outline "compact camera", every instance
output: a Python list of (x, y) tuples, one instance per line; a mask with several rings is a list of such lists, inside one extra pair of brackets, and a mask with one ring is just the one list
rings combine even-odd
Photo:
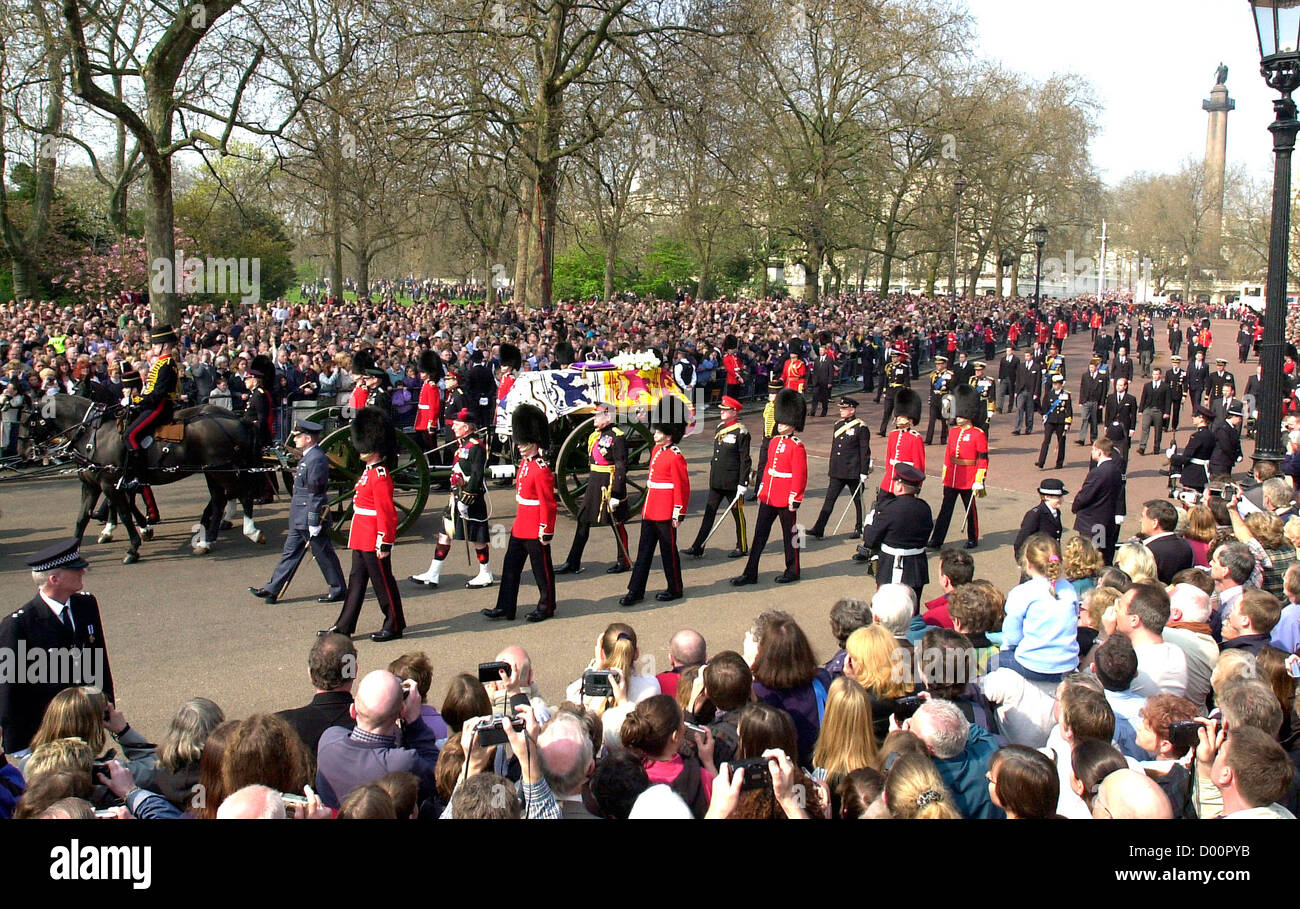
[[(503, 716), (495, 716), (490, 719), (482, 720), (475, 728), (474, 733), (479, 744), (483, 746), (505, 745), (509, 741), (505, 731), (507, 718)], [(524, 719), (516, 716), (508, 719), (510, 723), (516, 732), (522, 731), (525, 727)]]

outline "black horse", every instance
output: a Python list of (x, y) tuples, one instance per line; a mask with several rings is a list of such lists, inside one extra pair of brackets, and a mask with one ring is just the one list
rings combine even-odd
[[(249, 426), (225, 408), (207, 405), (178, 411), (174, 420), (184, 425), (182, 441), (155, 440), (146, 450), (146, 471), (141, 480), (153, 486), (169, 484), (201, 472), (207, 481), (210, 498), (191, 543), (195, 555), (206, 553), (217, 538), (227, 503), (236, 500), (242, 505), (245, 535), (256, 542), (265, 543), (265, 537), (252, 518), (253, 499), (261, 487), (261, 474), (249, 472), (249, 468), (259, 466), (260, 452), (255, 448)], [(83, 484), (81, 507), (74, 534), (80, 542), (97, 499), (104, 495), (127, 529), (131, 543), (123, 564), (138, 562), (141, 537), (136, 528), (128, 495), (118, 487), (124, 461), (124, 439), (113, 413), (115, 409), (76, 395), (53, 395), (42, 400), (31, 417), (31, 438), (38, 444), (61, 440), (60, 452), (84, 465), (79, 474)]]

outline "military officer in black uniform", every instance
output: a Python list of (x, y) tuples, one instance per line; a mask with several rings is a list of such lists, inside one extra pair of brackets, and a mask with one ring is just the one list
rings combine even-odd
[(1188, 388), (1188, 372), (1181, 367), (1182, 358), (1177, 355), (1170, 356), (1171, 366), (1166, 376), (1169, 389), (1169, 429), (1175, 433), (1179, 427), (1182, 401), (1187, 394)]
[(751, 443), (749, 430), (737, 418), (741, 409), (740, 401), (730, 396), (723, 396), (720, 408), (722, 421), (715, 433), (714, 445), (709, 474), (709, 494), (696, 538), (690, 547), (682, 550), (683, 554), (698, 558), (703, 556), (705, 539), (711, 533), (719, 504), (735, 502), (731, 509), (736, 531), (736, 545), (727, 557), (738, 558), (748, 554), (748, 543), (746, 519), (743, 510), (743, 499), (752, 470)]
[(1013, 544), (1014, 557), (1019, 561), (1021, 548), (1032, 535), (1042, 533), (1049, 535), (1059, 544), (1063, 531), (1061, 512), (1061, 500), (1068, 492), (1061, 480), (1054, 478), (1046, 478), (1039, 485), (1040, 503), (1025, 514), (1018, 533)]
[(241, 415), (241, 421), (249, 426), (254, 449), (259, 452), (271, 443), (272, 435), (272, 409), (270, 397), (264, 386), (268, 376), (260, 367), (264, 365), (256, 362), (256, 357), (255, 362), (249, 369), (245, 377), (248, 388), (248, 398), (245, 409)]
[(870, 434), (868, 426), (856, 417), (857, 400), (846, 396), (839, 399), (840, 418), (833, 428), (832, 446), (828, 469), (829, 483), (821, 511), (809, 535), (821, 539), (824, 535), (827, 523), (842, 490), (847, 489), (852, 493), (855, 512), (854, 537), (861, 536), (863, 515), (861, 494), (871, 469)]
[(627, 452), (625, 431), (614, 422), (615, 410), (611, 404), (601, 403), (597, 408), (586, 446), (590, 469), (588, 482), (578, 515), (578, 525), (566, 561), (555, 568), (555, 574), (577, 574), (583, 571), (582, 558), (592, 526), (612, 526), (617, 539), (615, 564), (607, 569), (607, 573), (619, 573), (631, 570), (626, 557), (628, 545), (625, 524), (628, 518), (626, 495)]
[(1115, 382), (1115, 392), (1107, 397), (1105, 408), (1106, 435), (1115, 443), (1115, 458), (1124, 466), (1121, 472), (1126, 473), (1131, 439), (1137, 426), (1138, 404), (1137, 400), (1128, 390), (1128, 379), (1118, 378)]
[(895, 466), (892, 497), (881, 501), (865, 520), (863, 542), (853, 557), (856, 562), (878, 559), (875, 575), (878, 586), (887, 583), (900, 583), (911, 587), (917, 596), (914, 611), (919, 611), (922, 590), (929, 580), (927, 555), (925, 547), (933, 530), (933, 515), (929, 504), (917, 496), (926, 476), (910, 464), (901, 463)]
[(975, 373), (968, 382), (979, 394), (981, 404), (978, 414), (978, 419), (974, 421), (974, 425), (984, 431), (987, 438), (989, 433), (992, 415), (996, 408), (996, 380), (986, 374), (987, 364), (983, 361), (976, 361), (975, 366)]
[(468, 399), (468, 406), (475, 415), (477, 424), (482, 427), (494, 425), (497, 400), (497, 383), (491, 367), (485, 362), (484, 353), (481, 348), (476, 348), (471, 356), (471, 364), (467, 372), (465, 393)]
[(1215, 449), (1215, 435), (1211, 426), (1214, 420), (1212, 410), (1195, 401), (1192, 405), (1192, 418), (1194, 429), (1191, 436), (1181, 452), (1177, 452), (1173, 445), (1165, 452), (1170, 458), (1171, 471), (1180, 474), (1180, 486), (1203, 494), (1208, 481), (1208, 468)]
[(1208, 471), (1209, 476), (1230, 476), (1235, 466), (1242, 458), (1242, 450), (1240, 438), (1240, 428), (1244, 419), (1244, 406), (1240, 400), (1233, 402), (1224, 418), (1215, 420), (1212, 429), (1214, 441), (1214, 448), (1209, 460)]
[[(3, 751), (11, 753), (27, 748), (40, 725), (50, 701), (62, 689), (76, 685), (91, 685), (101, 689), (111, 704), (114, 700), (113, 683), (98, 604), (94, 596), (82, 590), (87, 563), (79, 554), (77, 540), (69, 539), (47, 547), (26, 560), (39, 592), (21, 608), (0, 622), (0, 653), (14, 655), (13, 672), (0, 673), (0, 727), (3, 731)], [(28, 676), (37, 656), (46, 656), (45, 665), (68, 668), (68, 675), (52, 679), (44, 673), (39, 680)]]
[[(448, 365), (444, 374), (444, 392), (439, 420), (440, 426), (440, 445), (437, 455), (439, 466), (452, 466), (456, 446), (449, 443), (456, 437), (452, 425), (460, 413), (468, 408), (468, 398), (460, 386), (461, 374), (459, 368)], [(435, 489), (444, 490), (448, 488), (445, 484), (435, 484)]]
[(317, 444), (323, 429), (322, 424), (300, 419), (294, 427), (293, 443), (303, 453), (296, 470), (290, 506), (289, 531), (280, 560), (267, 584), (260, 588), (249, 587), (251, 593), (273, 604), (283, 595), (310, 546), (317, 563), (328, 584), (328, 593), (316, 600), (321, 603), (343, 601), (346, 585), (330, 535), (329, 523), (325, 518), (328, 509), (329, 487), (329, 459)]
[(1206, 387), (1206, 395), (1210, 401), (1222, 397), (1224, 385), (1232, 385), (1235, 390), (1236, 385), (1235, 378), (1232, 373), (1226, 370), (1227, 360), (1223, 358), (1216, 358), (1216, 370), (1208, 375)]
[(948, 367), (948, 356), (938, 355), (935, 358), (935, 369), (931, 372), (930, 382), (929, 419), (926, 437), (926, 445), (932, 445), (936, 420), (941, 424), (941, 444), (947, 444), (949, 421), (944, 417), (943, 399), (950, 394), (955, 381), (954, 374)]
[(1044, 432), (1042, 444), (1036, 466), (1044, 470), (1053, 437), (1057, 440), (1057, 452), (1056, 469), (1062, 469), (1064, 465), (1065, 445), (1065, 436), (1072, 422), (1073, 410), (1070, 393), (1064, 387), (1064, 376), (1055, 372), (1051, 377), (1051, 390), (1044, 396), (1041, 408), (1043, 415)]
[(892, 353), (892, 361), (886, 368), (882, 389), (887, 399), (880, 429), (880, 435), (887, 435), (895, 406), (895, 399), (898, 389), (911, 386), (910, 373), (901, 350), (895, 349)]

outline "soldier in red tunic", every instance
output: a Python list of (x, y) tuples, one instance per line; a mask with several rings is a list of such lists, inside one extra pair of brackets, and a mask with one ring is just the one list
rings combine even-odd
[(944, 542), (957, 498), (961, 498), (963, 506), (969, 508), (966, 548), (974, 548), (978, 543), (978, 513), (971, 496), (983, 496), (985, 478), (988, 466), (988, 446), (986, 434), (972, 423), (983, 405), (977, 392), (971, 386), (960, 386), (955, 392), (955, 409), (959, 429), (951, 434), (945, 454), (943, 481), (944, 491), (940, 511), (934, 526), (933, 534), (927, 548), (939, 549)]
[(925, 453), (924, 440), (914, 426), (920, 418), (922, 403), (918, 393), (907, 387), (899, 388), (895, 401), (895, 429), (887, 436), (885, 469), (874, 507), (878, 507), (880, 503), (894, 496), (893, 489), (896, 467), (900, 464), (909, 464), (925, 474)]
[(433, 351), (425, 349), (421, 354), (419, 360), (419, 370), (422, 381), (414, 428), (422, 450), (427, 454), (437, 446), (437, 429), (441, 413), (441, 399), (436, 377), (441, 372), (441, 365), (437, 356)]
[(735, 335), (727, 334), (724, 339), (724, 351), (723, 364), (726, 374), (726, 395), (736, 398), (740, 398), (743, 388), (743, 363), (737, 354), (738, 340)]
[(785, 362), (782, 373), (785, 388), (803, 394), (807, 379), (807, 368), (803, 358), (803, 342), (797, 338), (793, 338), (789, 343), (789, 356)]
[(807, 481), (807, 454), (804, 445), (793, 433), (803, 429), (806, 416), (806, 404), (802, 395), (787, 388), (778, 394), (774, 409), (777, 433), (771, 442), (759, 486), (758, 497), (760, 504), (748, 561), (744, 573), (730, 581), (735, 587), (757, 583), (758, 563), (774, 522), (779, 518), (782, 527), (785, 558), (785, 571), (775, 579), (777, 583), (787, 583), (799, 580), (800, 568), (796, 522), (797, 510), (803, 499)]
[(525, 559), (529, 561), (541, 595), (537, 608), (526, 616), (527, 621), (538, 622), (554, 615), (556, 602), (555, 577), (550, 548), (557, 517), (553, 472), (541, 455), (540, 449), (549, 445), (549, 430), (545, 414), (534, 406), (521, 403), (512, 414), (512, 431), (514, 442), (520, 449), (521, 462), (515, 478), (517, 511), (502, 569), (498, 598), (494, 608), (481, 611), (489, 619), (515, 619), (519, 585)]
[(668, 585), (666, 590), (656, 594), (655, 599), (664, 603), (683, 597), (683, 586), (676, 534), (681, 516), (686, 511), (690, 496), (690, 484), (686, 461), (678, 445), (685, 433), (686, 424), (677, 411), (676, 398), (667, 398), (661, 405), (660, 412), (652, 423), (655, 447), (651, 456), (647, 489), (643, 507), (642, 528), (627, 594), (618, 601), (621, 606), (631, 606), (643, 600), (656, 544), (659, 549)]
[(400, 594), (391, 566), (391, 555), (397, 534), (397, 516), (390, 470), (396, 461), (396, 442), (393, 426), (386, 416), (377, 408), (365, 408), (356, 415), (351, 428), (352, 442), (365, 464), (365, 469), (356, 484), (353, 502), (354, 516), (350, 528), (348, 548), (352, 550), (352, 563), (344, 606), (333, 626), (320, 632), (321, 637), (336, 632), (350, 636), (354, 633), (368, 583), (372, 586), (385, 617), (383, 628), (370, 636), (372, 641), (381, 642), (400, 639), (406, 626)]
[(375, 365), (372, 354), (367, 350), (358, 350), (353, 354), (351, 372), (355, 383), (349, 399), (348, 405), (354, 413), (360, 412), (369, 402), (370, 393), (367, 379), (370, 371)]

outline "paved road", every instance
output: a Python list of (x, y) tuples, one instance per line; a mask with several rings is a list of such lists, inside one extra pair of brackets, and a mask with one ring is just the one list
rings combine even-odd
[[(245, 591), (267, 579), (277, 559), (287, 522), (286, 502), (260, 510), (259, 521), (270, 537), (269, 545), (253, 545), (234, 529), (208, 557), (191, 556), (187, 540), (204, 503), (202, 481), (191, 479), (158, 491), (165, 520), (135, 566), (122, 566), (125, 542), (97, 545), (90, 531), (84, 553), (92, 565), (85, 582), (101, 603), (120, 704), (133, 724), (151, 737), (161, 737), (176, 706), (193, 695), (211, 697), (232, 717), (303, 704), (312, 695), (305, 660), (316, 630), (332, 623), (336, 607), (314, 603), (325, 586), (313, 564), (303, 564), (287, 602), (269, 607)], [(747, 624), (765, 608), (785, 608), (801, 622), (823, 662), (836, 650), (827, 619), (830, 606), (841, 596), (870, 597), (876, 583), (850, 558), (854, 547), (846, 535), (808, 543), (799, 584), (775, 586), (771, 579), (783, 569), (778, 540), (770, 542), (760, 568), (760, 585), (736, 589), (726, 583), (742, 566), (726, 557), (733, 531), (725, 527), (714, 536), (702, 561), (685, 560), (686, 599), (663, 606), (652, 599), (630, 610), (617, 606), (628, 576), (602, 573), (614, 556), (611, 535), (594, 533), (583, 575), (559, 578), (559, 616), (539, 625), (488, 623), (478, 612), (495, 604), (496, 589), (467, 591), (460, 585), (472, 575), (459, 544), (452, 550), (438, 591), (402, 584), (408, 627), (404, 641), (380, 645), (358, 637), (362, 673), (380, 667), (406, 650), (425, 650), (436, 668), (432, 700), (438, 704), (452, 676), (491, 658), (507, 643), (521, 643), (530, 651), (544, 696), (556, 702), (590, 657), (594, 640), (610, 621), (627, 621), (637, 630), (643, 655), (667, 668), (666, 642), (677, 628), (692, 627), (704, 634), (712, 651), (740, 648)], [(1074, 493), (1086, 475), (1088, 450), (1068, 441), (1065, 470), (1040, 472), (1033, 467), (1042, 437), (1012, 437), (1010, 414), (993, 421), (989, 496), (979, 502), (983, 539), (975, 554), (977, 574), (1007, 589), (1019, 580), (1010, 547), (1023, 513), (1037, 503), (1036, 486), (1042, 476), (1059, 476)], [(22, 557), (70, 532), (79, 498), (76, 483), (65, 478), (0, 482), (0, 578), (13, 609), (32, 596)], [(831, 426), (836, 418), (833, 407), (828, 418), (811, 418), (802, 436), (809, 448), (812, 482), (800, 517), (810, 525), (821, 505)], [(1165, 494), (1164, 457), (1139, 457), (1134, 449), (1129, 485), (1130, 515), (1122, 537), (1133, 534), (1142, 501)], [(394, 550), (395, 571), (400, 579), (427, 568), (436, 518), (432, 508)], [(684, 441), (695, 493), (680, 545), (690, 544), (703, 503), (710, 442), (707, 434)], [(1242, 387), (1253, 366), (1237, 366), (1233, 322), (1215, 323), (1215, 354), (1228, 357)], [(1065, 350), (1072, 394), (1090, 351), (1087, 332), (1069, 338)], [(930, 479), (922, 494), (938, 512), (943, 449), (936, 443), (927, 450)], [(513, 514), (511, 491), (492, 489), (492, 505), (505, 525)], [(557, 562), (563, 559), (575, 524), (563, 517), (554, 546)], [(358, 631), (375, 631), (381, 623), (378, 606), (368, 598)], [(525, 572), (520, 615), (532, 608), (535, 588)], [(860, 412), (873, 429), (879, 426), (880, 408), (868, 402)], [(936, 559), (932, 559), (928, 598), (938, 595)], [(656, 566), (647, 594), (663, 589), (662, 574)], [(1157, 365), (1168, 365), (1162, 329)], [(960, 543), (959, 516), (949, 531), (949, 541)], [(761, 434), (760, 417), (745, 417), (752, 431)], [(881, 460), (884, 444), (873, 438), (873, 453)], [(495, 550), (492, 567), (498, 570), (503, 551)], [(631, 525), (633, 548), (640, 528)]]

